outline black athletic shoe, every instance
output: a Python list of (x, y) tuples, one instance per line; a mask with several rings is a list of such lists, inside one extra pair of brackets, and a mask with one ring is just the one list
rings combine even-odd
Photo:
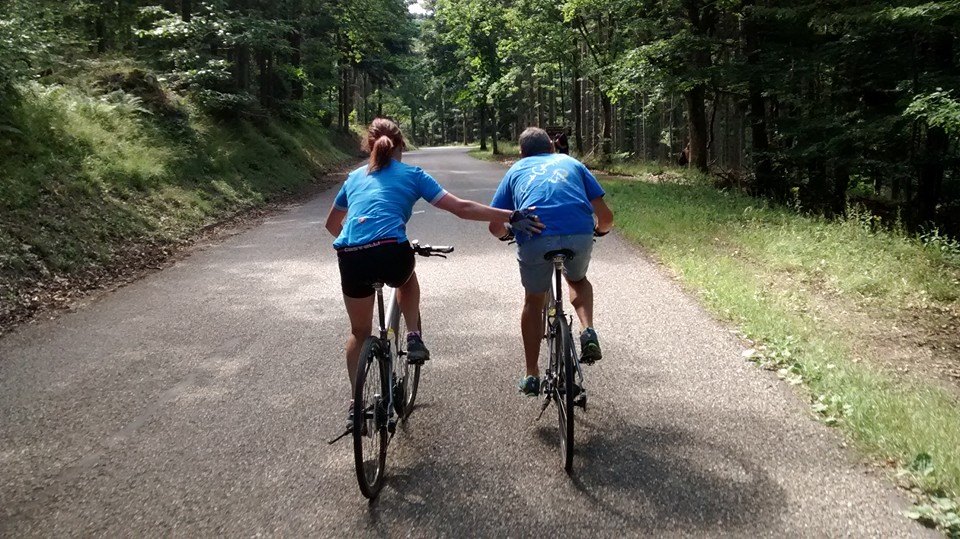
[[(346, 425), (346, 432), (353, 432), (354, 426), (354, 404), (351, 400), (348, 406)], [(367, 423), (363, 422), (361, 425), (361, 434), (366, 437), (367, 434)]]
[(354, 414), (354, 404), (351, 400), (348, 404), (346, 424), (346, 431), (353, 431), (354, 420), (353, 422)]
[(407, 339), (407, 349), (406, 353), (408, 362), (413, 365), (422, 365), (430, 359), (430, 354), (421, 337), (417, 335), (409, 335)]
[(526, 396), (531, 397), (539, 396), (540, 392), (540, 380), (538, 377), (529, 375), (522, 378), (518, 384), (518, 388), (521, 393)]
[(587, 364), (591, 364), (601, 359), (602, 355), (596, 331), (592, 328), (587, 328), (580, 334), (581, 352), (581, 363)]

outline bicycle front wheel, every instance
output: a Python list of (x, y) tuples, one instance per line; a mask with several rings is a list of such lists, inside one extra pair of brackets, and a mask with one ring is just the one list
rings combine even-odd
[(398, 321), (398, 327), (394, 328), (395, 336), (395, 349), (398, 353), (396, 365), (397, 369), (395, 376), (397, 388), (396, 397), (394, 401), (400, 418), (405, 421), (411, 415), (416, 399), (420, 378), (421, 366), (410, 363), (406, 354), (401, 355), (405, 342), (406, 335), (409, 330), (405, 320), (400, 317), (402, 321)]
[(571, 335), (568, 323), (562, 316), (557, 316), (553, 353), (555, 360), (556, 383), (554, 385), (554, 397), (558, 412), (561, 457), (564, 470), (569, 473), (572, 469), (574, 441), (574, 401), (576, 394), (576, 388), (574, 380), (575, 369), (570, 343)]
[(354, 395), (353, 432), (356, 473), (361, 493), (371, 500), (378, 495), (383, 484), (388, 436), (387, 421), (387, 411), (389, 390), (388, 380), (379, 340), (372, 336), (365, 340), (361, 349)]

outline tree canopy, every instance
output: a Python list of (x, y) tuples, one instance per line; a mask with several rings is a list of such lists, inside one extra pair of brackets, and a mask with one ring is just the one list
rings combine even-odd
[(98, 58), (130, 57), (149, 66), (167, 89), (188, 96), (211, 113), (222, 116), (280, 114), (316, 117), (343, 130), (385, 114), (399, 120), (412, 141), (423, 144), (490, 142), (512, 139), (528, 124), (568, 130), (578, 155), (602, 163), (616, 158), (678, 162), (713, 174), (723, 184), (812, 211), (841, 215), (852, 202), (913, 227), (960, 231), (960, 89), (958, 61), (959, 1), (663, 0), (425, 0), (426, 14), (411, 15), (405, 0), (0, 0), (0, 86), (7, 102), (16, 99), (18, 86), (32, 80), (51, 85), (65, 67)]

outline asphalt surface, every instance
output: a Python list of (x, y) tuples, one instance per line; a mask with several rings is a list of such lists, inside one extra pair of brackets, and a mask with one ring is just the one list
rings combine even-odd
[[(932, 533), (901, 516), (908, 503), (889, 482), (841, 447), (839, 435), (818, 423), (789, 387), (743, 360), (737, 338), (703, 311), (663, 271), (615, 234), (598, 242), (590, 272), (597, 292), (597, 325), (606, 358), (586, 371), (590, 410), (577, 416), (575, 468), (569, 477), (559, 467), (556, 418), (551, 410), (537, 423), (538, 402), (516, 394), (522, 355), (518, 324), (521, 290), (513, 250), (488, 235), (485, 224), (463, 221), (420, 202), (409, 225), (410, 238), (458, 247), (450, 259), (418, 259), (426, 337), (434, 358), (425, 368), (417, 410), (389, 447), (387, 486), (373, 505), (360, 496), (354, 477), (351, 442), (325, 443), (341, 429), (348, 386), (342, 352), (347, 331), (334, 252), (322, 224), (335, 189), (54, 321), (30, 325), (0, 341), (0, 536), (109, 535), (503, 536), (572, 535), (900, 536)], [(488, 202), (505, 168), (471, 159), (460, 149), (428, 149), (406, 155), (404, 160), (424, 167), (456, 195)]]

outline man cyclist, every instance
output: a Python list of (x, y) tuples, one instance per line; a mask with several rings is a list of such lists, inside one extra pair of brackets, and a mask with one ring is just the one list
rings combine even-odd
[[(525, 295), (521, 316), (521, 329), (527, 373), (519, 382), (519, 391), (530, 396), (539, 395), (540, 384), (538, 360), (542, 336), (542, 312), (551, 284), (554, 264), (544, 258), (545, 253), (559, 249), (569, 249), (576, 255), (565, 263), (565, 278), (569, 287), (569, 297), (583, 329), (580, 336), (582, 360), (589, 364), (602, 358), (597, 334), (593, 326), (593, 288), (586, 276), (593, 245), (593, 235), (605, 235), (613, 226), (613, 214), (603, 199), (605, 192), (585, 165), (570, 156), (555, 153), (553, 142), (544, 130), (530, 126), (519, 136), (521, 159), (507, 171), (491, 202), (492, 207), (508, 210), (535, 207), (537, 215), (545, 227), (538, 237), (516, 230), (519, 268)], [(489, 231), (500, 239), (508, 239), (514, 232), (502, 222), (490, 222)]]

